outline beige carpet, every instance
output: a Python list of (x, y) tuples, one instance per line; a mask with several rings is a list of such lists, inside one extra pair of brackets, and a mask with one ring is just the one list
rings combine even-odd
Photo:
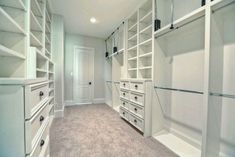
[(55, 119), (52, 125), (50, 136), (51, 143), (50, 145), (51, 157), (178, 157), (176, 155), (158, 142), (151, 138), (145, 138), (123, 120), (120, 118), (118, 113), (113, 110), (107, 105), (102, 104), (100, 105), (89, 105), (74, 107), (67, 107), (65, 110), (65, 117), (63, 118)]

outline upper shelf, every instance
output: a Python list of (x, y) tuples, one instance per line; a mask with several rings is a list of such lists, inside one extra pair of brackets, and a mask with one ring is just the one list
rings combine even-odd
[(10, 49), (2, 45), (0, 45), (0, 56), (3, 57), (1, 56), (6, 57), (12, 57), (20, 59), (25, 59), (24, 55), (20, 54), (20, 53)]
[(32, 11), (31, 12), (31, 21), (30, 19), (31, 26), (31, 30), (40, 31), (42, 31), (42, 27), (39, 21), (35, 15), (34, 15)]
[[(189, 23), (198, 19), (205, 16), (205, 6), (204, 6), (200, 8), (195, 10), (189, 14), (188, 14), (177, 20), (173, 22), (174, 26), (175, 30), (176, 29), (185, 25), (188, 23)], [(174, 31), (174, 29), (170, 29), (171, 25), (171, 24), (168, 25), (158, 30), (154, 33), (155, 37), (159, 37), (172, 31)]]
[(25, 4), (21, 1), (23, 0), (1, 0), (0, 3), (0, 5), (5, 6), (11, 7), (19, 9), (26, 11), (26, 9)]
[(8, 15), (10, 14), (6, 14), (8, 13), (4, 11), (4, 8), (3, 10), (1, 6), (0, 9), (0, 17), (1, 21), (0, 26), (0, 30), (3, 31), (17, 33), (26, 35), (26, 34), (23, 28), (10, 16)]
[(223, 8), (223, 7), (235, 2), (235, 0), (215, 0), (211, 2), (210, 5), (211, 6), (213, 11), (215, 11), (221, 8)]
[(31, 10), (33, 11), (35, 15), (42, 17), (43, 17), (43, 14), (42, 9), (40, 5), (42, 5), (42, 2), (37, 0), (31, 0), (32, 4), (31, 6)]

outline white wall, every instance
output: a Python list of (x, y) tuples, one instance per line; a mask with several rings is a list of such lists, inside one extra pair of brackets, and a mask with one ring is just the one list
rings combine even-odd
[(73, 71), (73, 52), (75, 44), (77, 46), (94, 48), (95, 50), (94, 76), (94, 100), (95, 102), (100, 101), (100, 102), (104, 101), (105, 93), (105, 89), (104, 91), (105, 86), (104, 81), (105, 83), (104, 76), (105, 52), (105, 41), (102, 39), (91, 37), (80, 35), (70, 34), (66, 33), (65, 42), (65, 101), (68, 102), (72, 102), (73, 98), (73, 77), (71, 74)]
[(52, 60), (54, 61), (55, 65), (55, 110), (63, 110), (64, 106), (64, 26), (63, 17), (59, 15), (53, 15), (52, 18)]

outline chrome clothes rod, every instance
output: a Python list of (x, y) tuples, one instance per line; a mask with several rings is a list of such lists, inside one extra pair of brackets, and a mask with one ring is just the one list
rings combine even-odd
[(180, 89), (172, 88), (162, 87), (156, 86), (153, 88), (158, 89), (167, 90), (181, 92), (190, 93), (199, 94), (203, 94), (203, 92), (198, 91), (188, 90)]
[(211, 92), (210, 94), (211, 96), (222, 97), (230, 98), (235, 99), (235, 95), (225, 94), (219, 93), (215, 93)]

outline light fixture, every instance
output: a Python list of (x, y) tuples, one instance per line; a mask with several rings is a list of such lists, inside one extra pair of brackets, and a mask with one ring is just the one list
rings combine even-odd
[(97, 22), (96, 18), (92, 17), (90, 20), (91, 23), (96, 23)]

